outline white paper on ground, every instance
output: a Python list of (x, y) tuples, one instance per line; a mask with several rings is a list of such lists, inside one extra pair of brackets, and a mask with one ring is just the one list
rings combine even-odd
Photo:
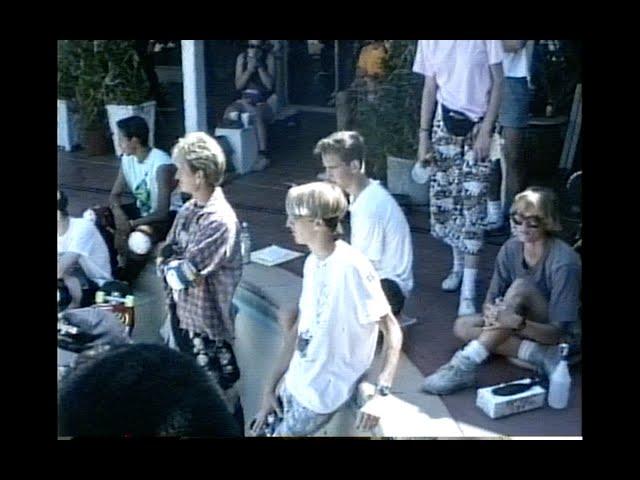
[(260, 264), (267, 266), (274, 266), (304, 255), (303, 253), (283, 248), (275, 245), (272, 245), (251, 253), (251, 261)]

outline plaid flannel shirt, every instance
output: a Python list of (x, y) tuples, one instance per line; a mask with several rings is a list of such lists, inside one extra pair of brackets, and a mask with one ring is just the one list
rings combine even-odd
[[(233, 295), (242, 275), (242, 266), (239, 236), (240, 228), (235, 212), (224, 196), (221, 188), (217, 187), (205, 206), (199, 205), (192, 199), (181, 208), (167, 237), (167, 244), (172, 244), (174, 251), (173, 256), (165, 261), (182, 260), (198, 273), (196, 281), (185, 289), (177, 291), (176, 308), (180, 328), (198, 333), (205, 334), (212, 339), (224, 338), (230, 342), (234, 341), (234, 321), (231, 310)], [(167, 291), (169, 298), (172, 292)]]

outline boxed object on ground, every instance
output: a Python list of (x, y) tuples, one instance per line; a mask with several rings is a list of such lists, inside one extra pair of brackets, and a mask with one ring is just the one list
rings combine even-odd
[(477, 390), (476, 405), (490, 417), (494, 419), (517, 413), (524, 412), (544, 406), (546, 401), (546, 389), (536, 384), (523, 392), (506, 396), (502, 396), (492, 393), (492, 390), (509, 385), (524, 384), (530, 384), (532, 380), (528, 378), (482, 388)]

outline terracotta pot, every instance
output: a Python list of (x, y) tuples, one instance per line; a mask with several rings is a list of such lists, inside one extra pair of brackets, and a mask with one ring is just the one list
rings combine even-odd
[(102, 127), (97, 129), (85, 129), (83, 141), (84, 152), (89, 156), (96, 156), (105, 155), (110, 152), (109, 145), (105, 131)]

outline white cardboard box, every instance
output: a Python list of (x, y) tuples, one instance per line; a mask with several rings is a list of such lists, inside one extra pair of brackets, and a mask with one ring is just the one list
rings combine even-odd
[(546, 390), (539, 385), (535, 385), (525, 392), (509, 396), (498, 396), (491, 393), (494, 388), (510, 384), (525, 383), (529, 383), (530, 379), (522, 379), (514, 381), (482, 388), (477, 390), (476, 406), (485, 412), (489, 417), (494, 419), (517, 413), (519, 413), (544, 406), (546, 402)]

